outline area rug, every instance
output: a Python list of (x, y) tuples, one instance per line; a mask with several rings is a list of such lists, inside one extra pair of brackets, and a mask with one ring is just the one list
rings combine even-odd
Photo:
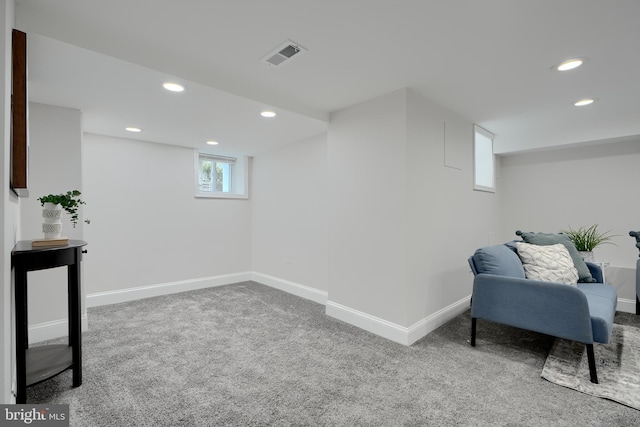
[(640, 410), (640, 329), (630, 326), (614, 324), (612, 338), (609, 344), (594, 344), (594, 350), (599, 384), (590, 383), (590, 378), (585, 344), (563, 339), (556, 340), (546, 360), (541, 376), (551, 382), (587, 394), (617, 402), (635, 409)]

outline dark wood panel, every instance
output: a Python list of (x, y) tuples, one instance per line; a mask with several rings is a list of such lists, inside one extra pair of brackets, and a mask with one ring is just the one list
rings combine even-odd
[(11, 187), (19, 197), (28, 197), (28, 108), (27, 85), (27, 37), (26, 33), (14, 29), (12, 39), (12, 92), (11, 159)]

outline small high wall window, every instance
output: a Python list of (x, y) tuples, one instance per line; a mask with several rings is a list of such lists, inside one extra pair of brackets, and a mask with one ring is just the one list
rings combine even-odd
[(479, 126), (474, 125), (474, 190), (491, 192), (495, 192), (495, 175), (494, 164), (493, 141), (494, 135)]
[(248, 162), (247, 158), (237, 158), (201, 153), (195, 150), (195, 175), (196, 197), (225, 198), (248, 198), (247, 186), (248, 184)]

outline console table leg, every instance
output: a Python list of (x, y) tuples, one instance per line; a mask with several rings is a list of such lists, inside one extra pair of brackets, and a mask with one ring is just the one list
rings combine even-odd
[(21, 404), (26, 403), (26, 351), (28, 347), (28, 330), (27, 307), (27, 272), (20, 269), (16, 269), (15, 274), (16, 328), (16, 399), (16, 403)]
[(81, 325), (81, 299), (80, 280), (81, 270), (80, 266), (81, 250), (79, 247), (76, 252), (76, 263), (68, 266), (68, 292), (69, 300), (68, 304), (69, 316), (69, 343), (72, 347), (73, 371), (73, 387), (79, 387), (82, 383), (82, 376)]

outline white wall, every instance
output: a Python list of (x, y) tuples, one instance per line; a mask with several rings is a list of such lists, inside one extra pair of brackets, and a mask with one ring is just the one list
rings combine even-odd
[(408, 187), (407, 210), (408, 274), (409, 298), (407, 302), (408, 324), (411, 325), (457, 303), (466, 309), (469, 303), (462, 303), (471, 293), (473, 279), (466, 260), (479, 247), (500, 242), (493, 241), (498, 230), (499, 204), (499, 193), (473, 191), (473, 124), (461, 117), (446, 110), (421, 96), (408, 91), (408, 149), (407, 153)]
[(2, 102), (0, 106), (0, 117), (2, 133), (2, 150), (0, 150), (0, 183), (2, 190), (3, 209), (1, 214), (2, 224), (1, 230), (3, 242), (0, 259), (0, 270), (2, 274), (0, 293), (0, 344), (3, 348), (0, 352), (0, 402), (7, 404), (16, 402), (12, 392), (12, 380), (14, 376), (14, 369), (15, 339), (13, 335), (13, 324), (14, 310), (12, 286), (11, 259), (11, 251), (20, 237), (19, 232), (19, 200), (10, 189), (10, 167), (11, 91), (11, 37), (14, 21), (14, 0), (0, 0), (0, 44), (2, 51), (0, 58), (0, 90)]
[[(334, 114), (329, 135), (321, 135), (260, 156), (253, 161), (251, 200), (196, 199), (193, 195), (193, 151), (187, 148), (88, 134), (82, 140), (82, 181), (78, 184), (39, 189), (38, 194), (75, 188), (83, 190), (84, 216), (92, 223), (83, 227), (89, 253), (84, 258), (84, 286), (91, 306), (224, 283), (253, 279), (322, 302), (328, 301), (392, 326), (406, 336), (414, 325), (422, 322), (413, 336), (427, 333), (446, 319), (440, 312), (460, 308), (472, 289), (466, 259), (476, 247), (489, 243), (495, 232), (497, 195), (472, 191), (472, 124), (407, 90), (400, 90)], [(57, 173), (50, 163), (57, 150), (72, 153), (80, 124), (79, 111), (34, 104), (34, 158), (39, 177)], [(39, 234), (40, 208), (33, 200), (23, 207), (26, 232)], [(33, 322), (50, 320), (50, 312), (42, 311)], [(59, 317), (65, 317), (64, 302), (59, 301)], [(80, 167), (66, 167), (78, 172)]]
[[(194, 283), (207, 284), (214, 278), (251, 270), (251, 205), (249, 200), (194, 198), (194, 155), (192, 150), (182, 147), (95, 135), (85, 133), (83, 143), (83, 173), (85, 205), (85, 215), (91, 222), (84, 230), (88, 253), (84, 258), (85, 280), (89, 306), (117, 301), (101, 299), (95, 295), (123, 292), (123, 300), (132, 288), (178, 286), (179, 290)], [(129, 293), (130, 297), (141, 295)]]
[(329, 170), (329, 288), (327, 313), (399, 342), (412, 343), (468, 307), (472, 281), (466, 259), (478, 247), (491, 243), (497, 232), (499, 195), (473, 191), (472, 164), (472, 124), (409, 90), (403, 89), (334, 113), (329, 128), (328, 146)]
[(598, 224), (601, 231), (610, 230), (618, 236), (613, 239), (614, 245), (604, 245), (595, 249), (596, 258), (610, 263), (611, 267), (605, 270), (609, 282), (617, 287), (620, 298), (635, 301), (635, 266), (638, 254), (634, 239), (627, 234), (632, 230), (640, 231), (640, 200), (637, 196), (637, 185), (640, 180), (640, 140), (627, 142), (619, 142), (576, 148), (561, 149), (507, 156), (502, 158), (502, 184), (503, 198), (502, 235), (507, 239), (517, 238), (514, 230), (546, 232), (558, 232), (563, 229)]
[(253, 161), (252, 200), (252, 270), (257, 273), (307, 286), (326, 293), (328, 289), (328, 231), (327, 208), (328, 186), (327, 159), (327, 135), (323, 134), (256, 157)]
[(407, 268), (406, 217), (407, 177), (406, 172), (406, 99), (404, 90), (399, 90), (332, 114), (328, 135), (328, 155), (329, 193), (328, 202), (329, 234), (329, 302), (402, 326), (407, 326), (406, 295)]
[[(42, 230), (42, 206), (37, 199), (43, 195), (64, 193), (75, 189), (82, 191), (81, 157), (82, 117), (80, 110), (35, 103), (29, 103), (29, 197), (22, 199), (20, 209), (22, 238), (26, 240), (44, 237)], [(28, 317), (30, 326), (38, 325), (48, 322), (61, 321), (61, 331), (65, 334), (68, 314), (67, 309), (67, 267), (28, 272)], [(80, 208), (78, 226), (73, 228), (68, 214), (63, 213), (62, 234), (71, 239), (83, 239), (82, 207)], [(31, 331), (30, 338), (37, 338), (37, 332)], [(82, 291), (82, 302), (86, 294)], [(82, 313), (86, 313), (83, 306)]]

